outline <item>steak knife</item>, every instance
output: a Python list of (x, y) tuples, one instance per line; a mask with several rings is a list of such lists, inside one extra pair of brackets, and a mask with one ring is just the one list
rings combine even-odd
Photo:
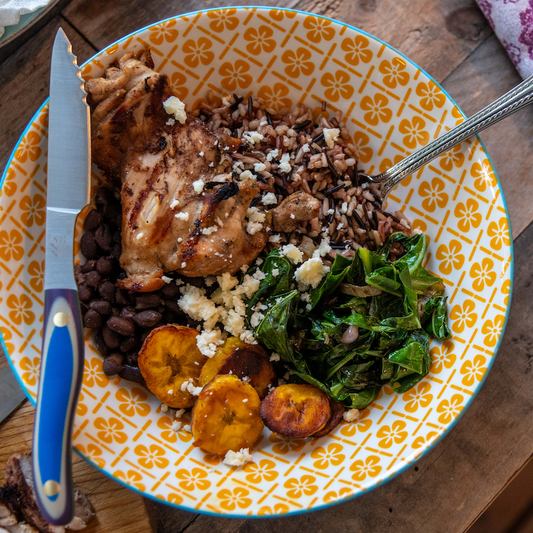
[(56, 34), (52, 53), (50, 87), (46, 224), (44, 288), (45, 296), (40, 378), (34, 427), (32, 459), (36, 498), (42, 515), (52, 525), (65, 525), (72, 519), (74, 513), (71, 456), (72, 432), (75, 411), (80, 390), (84, 364), (84, 351), (81, 315), (73, 266), (73, 243), (76, 218), (82, 208), (89, 203), (90, 151), (89, 112), (79, 68), (70, 43), (61, 27)]
[(0, 424), (27, 398), (18, 384), (14, 375), (9, 367), (6, 367), (0, 370)]

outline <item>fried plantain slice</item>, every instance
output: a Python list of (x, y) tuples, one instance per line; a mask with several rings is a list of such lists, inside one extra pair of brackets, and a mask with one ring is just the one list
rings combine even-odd
[(197, 348), (196, 339), (198, 333), (197, 329), (174, 325), (165, 325), (153, 330), (144, 342), (139, 354), (138, 364), (149, 390), (163, 403), (174, 408), (184, 408), (191, 407), (197, 399), (187, 389), (187, 382), (196, 387), (202, 367), (207, 359)]
[(268, 394), (269, 386), (277, 386), (277, 377), (271, 362), (267, 353), (261, 346), (257, 345), (246, 344), (236, 337), (229, 337), (222, 346), (218, 347), (214, 356), (207, 361), (203, 367), (199, 379), (199, 385), (203, 386), (210, 382), (216, 374), (233, 374), (240, 378), (248, 377), (252, 386), (257, 392), (262, 399)]
[(320, 437), (324, 436), (328, 434), (339, 424), (343, 417), (344, 411), (345, 413), (345, 408), (343, 404), (335, 400), (328, 398), (330, 404), (331, 410), (331, 415), (325, 426), (318, 431), (312, 434), (313, 437)]
[(264, 424), (272, 431), (288, 437), (307, 437), (322, 429), (326, 424), (331, 416), (332, 412), (327, 395), (311, 385), (303, 384), (286, 384), (276, 388), (262, 401), (260, 411)]
[(194, 445), (211, 454), (224, 455), (230, 450), (235, 451), (252, 446), (256, 442), (264, 427), (260, 414), (260, 398), (252, 386), (233, 375), (217, 375), (212, 381), (203, 388), (192, 411), (191, 424), (191, 429), (194, 439)]

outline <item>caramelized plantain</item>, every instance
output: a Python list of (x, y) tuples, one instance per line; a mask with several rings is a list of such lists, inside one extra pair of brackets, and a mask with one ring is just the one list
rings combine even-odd
[(260, 411), (264, 424), (272, 431), (285, 436), (302, 438), (312, 435), (323, 428), (331, 417), (332, 412), (327, 395), (311, 385), (287, 384), (276, 388), (262, 401)]
[(345, 413), (345, 408), (343, 404), (328, 397), (331, 409), (331, 415), (325, 426), (318, 431), (312, 434), (313, 437), (320, 437), (324, 436), (328, 434), (339, 424), (343, 417), (344, 411)]
[(194, 439), (194, 445), (211, 454), (224, 455), (230, 450), (235, 451), (252, 446), (256, 442), (264, 427), (260, 414), (261, 401), (257, 393), (251, 385), (240, 380), (235, 375), (217, 375), (212, 381), (203, 388), (192, 411), (191, 424), (191, 429)]
[(163, 403), (174, 408), (184, 408), (191, 407), (197, 399), (186, 388), (188, 382), (196, 387), (201, 369), (207, 359), (197, 348), (196, 338), (199, 333), (196, 329), (187, 327), (172, 325), (165, 325), (153, 330), (144, 342), (139, 354), (138, 364), (149, 390)]
[(240, 378), (248, 377), (252, 386), (257, 392), (262, 399), (267, 395), (269, 388), (269, 384), (273, 386), (277, 385), (277, 378), (275, 372), (268, 355), (263, 348), (258, 345), (247, 344), (235, 337), (229, 337), (222, 346), (218, 347), (213, 357), (206, 362), (202, 369), (199, 379), (199, 385), (204, 386), (213, 379), (216, 374), (233, 374)]

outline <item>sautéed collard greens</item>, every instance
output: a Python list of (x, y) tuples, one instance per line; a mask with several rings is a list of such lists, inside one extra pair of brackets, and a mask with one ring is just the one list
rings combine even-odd
[[(311, 383), (348, 408), (364, 409), (376, 398), (382, 386), (387, 383), (398, 393), (405, 392), (427, 375), (431, 362), (429, 348), (430, 338), (447, 339), (450, 335), (447, 323), (446, 300), (443, 281), (429, 273), (422, 265), (427, 245), (425, 236), (421, 234), (408, 237), (401, 233), (393, 233), (377, 253), (360, 247), (352, 260), (337, 254), (328, 274), (316, 288), (310, 288), (307, 302), (300, 302), (301, 294), (295, 289), (293, 264), (275, 248), (264, 260), (260, 269), (265, 275), (258, 290), (248, 302), (248, 321), (257, 304), (262, 304), (261, 311), (264, 317), (254, 331), (255, 338), (263, 345), (280, 355), (280, 361), (291, 371), (291, 381)], [(389, 251), (393, 243), (400, 243), (406, 251), (399, 259), (388, 261)], [(357, 326), (359, 334), (354, 342), (342, 342), (343, 335), (349, 326)]]

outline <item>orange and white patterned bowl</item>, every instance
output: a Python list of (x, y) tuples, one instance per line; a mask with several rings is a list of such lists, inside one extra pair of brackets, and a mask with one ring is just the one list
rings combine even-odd
[[(253, 461), (243, 468), (227, 467), (219, 459), (192, 446), (191, 433), (171, 431), (171, 418), (160, 411), (160, 404), (143, 386), (103, 375), (102, 359), (86, 334), (85, 373), (75, 421), (74, 446), (91, 464), (143, 494), (189, 510), (239, 516), (287, 514), (316, 509), (359, 495), (401, 472), (434, 445), (454, 424), (478, 391), (493, 361), (504, 330), (510, 302), (512, 278), (512, 245), (508, 213), (498, 180), (487, 153), (475, 137), (445, 154), (402, 183), (390, 196), (389, 204), (404, 211), (413, 224), (429, 236), (428, 269), (446, 281), (452, 339), (433, 344), (431, 373), (413, 389), (399, 396), (387, 386), (356, 423), (341, 423), (330, 436), (312, 439), (287, 439), (265, 431), (254, 450)], [(314, 106), (319, 116), (323, 99), (328, 103), (326, 113), (344, 112), (363, 167), (371, 174), (383, 170), (463, 120), (463, 114), (446, 93), (422, 70), (390, 46), (352, 27), (323, 17), (284, 9), (254, 8), (230, 8), (198, 12), (173, 18), (131, 34), (90, 59), (83, 67), (84, 78), (99, 76), (111, 61), (129, 51), (150, 46), (157, 70), (167, 73), (177, 95), (192, 108), (211, 90), (218, 97), (235, 92), (262, 96), (273, 109), (302, 103)], [(15, 149), (3, 177), (0, 195), (0, 326), (3, 349), (31, 401), (35, 402), (39, 370), (43, 305), (43, 285), (47, 155), (47, 104), (32, 119)], [(78, 222), (76, 234), (79, 239), (82, 222)]]

